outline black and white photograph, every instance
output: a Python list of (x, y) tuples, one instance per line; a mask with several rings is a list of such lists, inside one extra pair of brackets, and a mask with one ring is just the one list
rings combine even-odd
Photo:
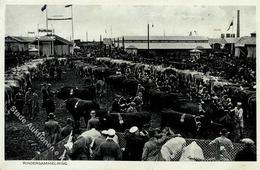
[(65, 164), (69, 161), (161, 161), (191, 161), (212, 162), (257, 161), (256, 70), (256, 6), (242, 5), (148, 5), (117, 5), (58, 3), (60, 4), (6, 4), (4, 14), (4, 86), (3, 108), (4, 130), (4, 160), (30, 161), (54, 161), (58, 164)]

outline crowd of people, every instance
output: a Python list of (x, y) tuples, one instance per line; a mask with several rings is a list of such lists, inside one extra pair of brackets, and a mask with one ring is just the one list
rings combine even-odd
[[(133, 78), (139, 82), (135, 96), (127, 97), (123, 95), (116, 95), (112, 105), (111, 112), (124, 112), (133, 113), (142, 111), (145, 104), (150, 102), (143, 98), (144, 92), (149, 88), (168, 93), (180, 93), (192, 100), (196, 98), (199, 102), (199, 113), (206, 112), (205, 105), (211, 105), (216, 108), (216, 112), (222, 109), (226, 114), (223, 119), (231, 115), (234, 117), (235, 129), (237, 131), (238, 141), (244, 138), (245, 113), (242, 102), (237, 98), (238, 92), (227, 87), (218, 87), (214, 88), (211, 81), (200, 81), (194, 80), (192, 76), (170, 72), (157, 71), (154, 66), (147, 69), (143, 67), (133, 67), (128, 65), (114, 64), (95, 60), (95, 58), (104, 57), (103, 55), (106, 49), (94, 49), (84, 52), (80, 55), (87, 55), (94, 58), (89, 64), (105, 67), (113, 68), (117, 75), (123, 75), (130, 79)], [(119, 137), (114, 129), (99, 129), (99, 121), (94, 110), (90, 112), (91, 118), (88, 122), (87, 128), (80, 135), (74, 135), (72, 141), (69, 141), (66, 146), (69, 158), (73, 160), (135, 160), (152, 161), (163, 160), (167, 161), (186, 160), (183, 155), (189, 148), (184, 138), (179, 134), (175, 134), (173, 129), (166, 127), (162, 129), (150, 129), (146, 127), (139, 129), (135, 126), (125, 131), (124, 136), (126, 143), (123, 149), (120, 145)], [(66, 126), (61, 128), (59, 124), (55, 119), (55, 106), (54, 95), (51, 89), (51, 84), (43, 83), (40, 92), (37, 91), (30, 86), (27, 87), (25, 91), (20, 90), (15, 96), (14, 100), (17, 108), (20, 112), (25, 114), (28, 118), (33, 119), (38, 115), (40, 106), (39, 96), (42, 96), (42, 108), (45, 108), (48, 116), (48, 120), (45, 124), (45, 136), (50, 143), (54, 145), (59, 141), (70, 135), (73, 129), (73, 120), (68, 118)], [(234, 159), (230, 154), (234, 148), (230, 139), (228, 139), (228, 130), (222, 129), (219, 137), (212, 141), (209, 145), (218, 144), (216, 160), (255, 160), (255, 152), (252, 148), (254, 144), (253, 140), (246, 139), (242, 140), (246, 146), (242, 151), (238, 152)], [(36, 70), (32, 74), (32, 76), (49, 78), (49, 80), (53, 81), (62, 77), (62, 66), (66, 64), (53, 59), (45, 62)], [(233, 63), (234, 71), (238, 73), (232, 81), (241, 85), (255, 82), (255, 75), (254, 68), (247, 69), (247, 65), (238, 66)], [(109, 53), (105, 53), (113, 58), (129, 60), (136, 60), (136, 57), (126, 53), (120, 49), (110, 49)], [(201, 67), (205, 62), (198, 61), (191, 68), (196, 70), (205, 72), (205, 68)], [(205, 160), (200, 147), (196, 145), (198, 156), (191, 160)], [(217, 72), (208, 68), (213, 75), (227, 77), (226, 72), (221, 71)], [(96, 85), (100, 80), (94, 77), (91, 73), (86, 73)], [(248, 77), (243, 76), (245, 70), (249, 70)], [(227, 63), (227, 61), (218, 60), (223, 63)], [(170, 147), (170, 150), (165, 148)]]

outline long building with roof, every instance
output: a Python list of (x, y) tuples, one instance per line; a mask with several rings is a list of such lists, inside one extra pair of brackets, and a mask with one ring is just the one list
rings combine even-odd
[[(190, 50), (198, 49), (199, 50), (206, 53), (207, 52), (211, 49), (211, 47), (209, 43), (208, 38), (203, 36), (150, 36), (149, 39), (149, 50), (151, 54), (153, 54), (157, 56), (173, 56), (171, 57), (180, 56), (184, 57), (190, 55)], [(128, 52), (135, 53), (147, 53), (148, 49), (148, 41), (147, 36), (126, 36), (119, 38), (119, 42), (117, 42), (119, 47), (124, 47)]]

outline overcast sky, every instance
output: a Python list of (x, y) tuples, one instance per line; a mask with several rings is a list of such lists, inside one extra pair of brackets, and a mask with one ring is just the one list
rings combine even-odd
[[(149, 23), (154, 25), (150, 33), (152, 35), (180, 35), (188, 35), (190, 31), (196, 30), (198, 35), (212, 37), (219, 37), (220, 33), (226, 31), (233, 18), (234, 20), (234, 33), (236, 33), (236, 15), (238, 8), (240, 11), (240, 23), (241, 36), (248, 35), (252, 32), (256, 32), (256, 8), (253, 6), (129, 6), (109, 5), (99, 6), (97, 5), (85, 6), (73, 5), (74, 21), (74, 35), (75, 39), (79, 39), (86, 40), (86, 32), (88, 32), (88, 40), (99, 40), (100, 33), (104, 37), (116, 37), (126, 35), (147, 35), (147, 24)], [(7, 35), (27, 36), (27, 31), (33, 31), (37, 33), (37, 25), (38, 23), (41, 29), (46, 27), (46, 16), (45, 12), (41, 12), (41, 6), (37, 5), (6, 5), (5, 29)], [(70, 39), (71, 33), (71, 21), (49, 21), (49, 28), (54, 28), (56, 34), (68, 39)], [(63, 6), (57, 6), (51, 5), (46, 7), (48, 8), (48, 16), (62, 15), (66, 17), (70, 17), (70, 8), (66, 8)]]

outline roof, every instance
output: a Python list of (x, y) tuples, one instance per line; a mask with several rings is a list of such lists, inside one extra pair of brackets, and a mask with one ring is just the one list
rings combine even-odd
[(226, 44), (230, 44), (235, 43), (237, 42), (239, 38), (225, 38)]
[[(71, 43), (70, 41), (63, 38), (57, 35), (47, 35), (39, 37), (39, 40), (40, 42), (44, 42), (48, 41), (46, 42), (51, 41), (49, 42), (54, 41), (58, 41), (62, 43), (63, 44), (65, 44), (72, 45), (72, 41)], [(34, 43), (38, 41), (36, 38), (34, 42)]]
[(243, 36), (245, 37), (241, 37), (236, 43), (235, 46), (239, 46), (252, 45), (256, 45), (256, 37), (247, 36)]
[[(191, 49), (189, 50), (194, 49), (211, 49), (209, 43), (150, 43), (149, 46), (150, 49)], [(130, 48), (135, 47), (138, 49), (147, 49), (147, 43), (125, 43), (126, 50)]]
[(209, 43), (210, 45), (214, 44), (218, 44), (216, 43), (221, 44), (225, 44), (228, 42), (223, 38), (209, 38)]
[(5, 42), (15, 42), (15, 41), (23, 43), (28, 43), (33, 42), (36, 38), (35, 37), (31, 37), (17, 36), (9, 36), (5, 37)]
[[(208, 40), (208, 38), (203, 36), (150, 36), (149, 39), (152, 40)], [(147, 36), (124, 36), (124, 40), (147, 40)], [(119, 39), (122, 40), (122, 37)]]

